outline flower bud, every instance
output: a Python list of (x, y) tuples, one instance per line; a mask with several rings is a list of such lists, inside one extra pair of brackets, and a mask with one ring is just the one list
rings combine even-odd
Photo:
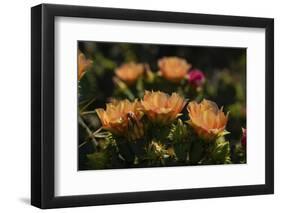
[(197, 69), (194, 69), (190, 70), (188, 74), (188, 78), (189, 84), (193, 86), (194, 87), (200, 87), (204, 84), (205, 80), (205, 76), (203, 72), (201, 70)]
[(144, 128), (143, 124), (137, 117), (134, 112), (129, 112), (127, 113), (128, 121), (128, 130), (127, 137), (130, 141), (134, 141), (139, 139), (143, 137), (144, 133)]
[(244, 147), (246, 147), (246, 129), (244, 128), (242, 128), (242, 132), (241, 145)]

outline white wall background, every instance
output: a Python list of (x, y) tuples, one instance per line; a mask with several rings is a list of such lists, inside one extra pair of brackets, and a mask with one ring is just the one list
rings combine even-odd
[[(30, 7), (43, 2), (36, 0), (23, 1), (19, 0), (1, 1), (0, 14), (0, 95), (1, 99), (0, 106), (0, 195), (0, 212), (39, 212), (39, 210), (29, 205), (30, 189)], [(69, 4), (143, 9), (187, 12), (267, 17), (275, 18), (275, 116), (275, 169), (275, 195), (255, 196), (230, 198), (208, 199), (181, 201), (118, 205), (50, 210), (50, 212), (124, 212), (146, 211), (169, 212), (173, 211), (184, 212), (228, 212), (245, 212), (249, 211), (274, 212), (281, 208), (281, 158), (281, 150), (279, 128), (281, 128), (281, 101), (280, 86), (281, 76), (280, 72), (281, 64), (279, 59), (281, 54), (281, 15), (280, 10), (281, 6), (278, 0), (255, 1), (235, 0), (228, 1), (220, 0), (205, 1), (201, 0), (192, 1), (184, 0), (161, 1), (141, 0), (137, 1), (123, 0), (78, 0), (61, 0), (53, 1), (45, 0), (44, 3)]]

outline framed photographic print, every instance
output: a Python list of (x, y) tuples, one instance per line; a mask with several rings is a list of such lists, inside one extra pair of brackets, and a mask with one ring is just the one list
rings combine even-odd
[(31, 204), (41, 208), (52, 208), (190, 199), (249, 195), (270, 194), (274, 191), (274, 20), (269, 18), (261, 18), (122, 9), (121, 9), (43, 4), (31, 8), (32, 78)]

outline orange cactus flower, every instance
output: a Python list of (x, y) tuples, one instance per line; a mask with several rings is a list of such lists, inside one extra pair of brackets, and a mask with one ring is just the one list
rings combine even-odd
[(103, 108), (96, 109), (97, 114), (102, 124), (103, 128), (107, 130), (116, 135), (121, 135), (133, 140), (141, 138), (143, 135), (143, 125), (140, 121), (143, 115), (142, 107), (139, 101), (135, 100), (134, 102), (130, 102), (130, 101), (126, 99), (121, 101), (115, 101), (111, 103), (106, 104), (106, 110), (102, 109)]
[(88, 68), (89, 69), (92, 65), (93, 61), (88, 59), (86, 59), (85, 55), (83, 53), (79, 52), (78, 55), (78, 80), (80, 80), (82, 78)]
[(177, 83), (179, 82), (186, 77), (188, 71), (191, 67), (191, 65), (184, 59), (177, 57), (164, 57), (158, 61), (158, 65), (160, 69), (160, 74), (166, 79), (172, 82)]
[(126, 84), (130, 85), (134, 84), (137, 80), (144, 72), (144, 65), (142, 64), (137, 64), (133, 62), (132, 62), (121, 65), (119, 68), (116, 69), (115, 73), (119, 79), (120, 79), (126, 83)]
[(228, 112), (226, 116), (223, 111), (223, 108), (219, 109), (216, 103), (205, 99), (200, 103), (198, 103), (193, 101), (188, 104), (187, 108), (189, 115), (190, 119), (188, 122), (195, 130), (200, 137), (206, 139), (213, 139), (218, 136), (223, 134), (225, 132), (225, 128), (228, 120)]
[(187, 101), (176, 93), (172, 93), (171, 97), (167, 94), (159, 91), (155, 92), (145, 91), (145, 94), (143, 100), (141, 101), (144, 111), (146, 114), (149, 120), (153, 122), (160, 123), (162, 124), (169, 123), (176, 119), (180, 114)]

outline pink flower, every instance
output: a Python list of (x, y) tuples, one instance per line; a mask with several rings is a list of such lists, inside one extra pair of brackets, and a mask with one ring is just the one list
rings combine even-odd
[(201, 70), (197, 69), (193, 69), (189, 71), (188, 76), (188, 80), (191, 85), (195, 87), (199, 87), (203, 85), (205, 81), (205, 76), (203, 72)]
[(244, 128), (242, 128), (242, 132), (241, 145), (244, 147), (246, 147), (246, 129)]

